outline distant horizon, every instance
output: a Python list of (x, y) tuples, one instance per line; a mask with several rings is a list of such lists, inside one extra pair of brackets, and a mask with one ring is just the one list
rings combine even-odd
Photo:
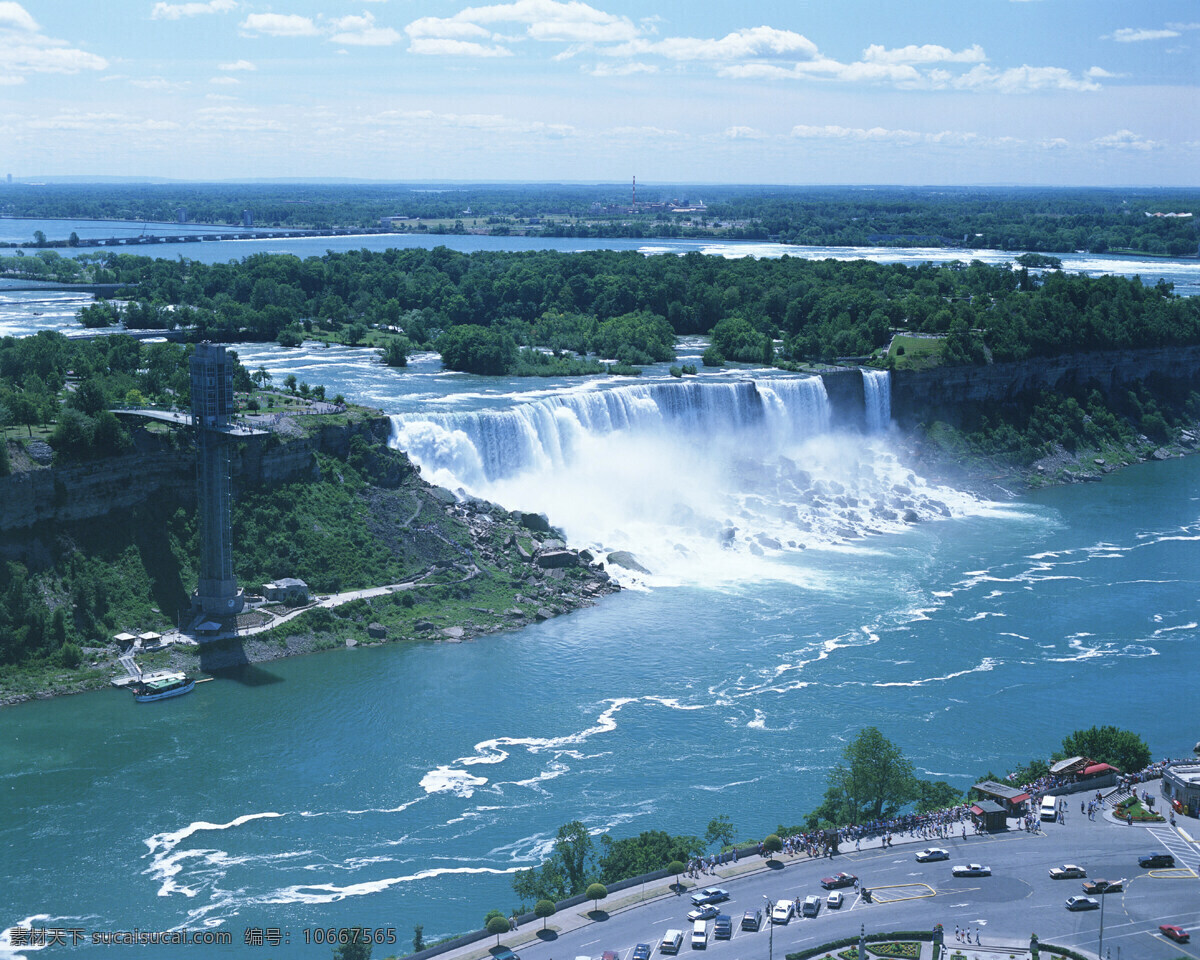
[[(12, 183), (6, 183), (0, 173), (0, 196), (6, 187), (56, 185), (191, 185), (195, 186), (282, 185), (329, 186), (375, 185), (382, 186), (447, 185), (459, 187), (480, 186), (563, 187), (631, 187), (631, 179), (530, 180), (514, 179), (470, 179), (277, 177), (200, 179), (126, 175), (91, 176), (87, 175), (13, 175)], [(939, 190), (999, 189), (1010, 190), (1099, 190), (1200, 191), (1200, 183), (1179, 185), (1076, 183), (1063, 184), (1006, 182), (922, 183), (805, 183), (721, 181), (639, 180), (638, 187), (709, 187), (723, 189), (750, 188), (758, 189)]]
[(694, 185), (1191, 188), (1200, 177), (1200, 25), (1194, 0), (1092, 5), (1081, 18), (1078, 4), (1055, 0), (923, 0), (918, 5), (865, 0), (786, 5), (771, 0), (677, 3), (614, 0), (133, 0), (101, 5), (91, 0), (0, 1), (0, 136), (7, 145), (5, 164), (23, 169), (22, 179), (130, 177), (143, 182), (608, 183), (636, 175), (642, 183)]

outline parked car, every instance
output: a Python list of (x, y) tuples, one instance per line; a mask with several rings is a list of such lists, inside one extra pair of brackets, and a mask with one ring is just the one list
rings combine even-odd
[(1061, 866), (1049, 869), (1049, 876), (1053, 879), (1066, 879), (1085, 878), (1087, 875), (1085, 870), (1077, 865), (1070, 864), (1066, 864)]
[(775, 924), (787, 924), (793, 916), (794, 910), (792, 899), (784, 897), (776, 902), (771, 911), (771, 922)]
[(683, 939), (683, 931), (676, 929), (669, 929), (664, 935), (659, 947), (661, 953), (666, 954), (677, 954), (681, 947)]
[(1139, 867), (1146, 868), (1154, 868), (1161, 867), (1170, 868), (1174, 867), (1175, 863), (1173, 855), (1166, 853), (1156, 853), (1152, 852), (1139, 857), (1138, 862)]
[(977, 863), (969, 863), (964, 866), (961, 864), (956, 867), (952, 867), (950, 871), (951, 875), (957, 877), (990, 877), (992, 874), (992, 868), (983, 866)]
[(702, 920), (696, 920), (693, 925), (693, 931), (691, 937), (691, 947), (693, 950), (700, 949), (706, 949), (708, 944), (708, 925), (706, 921)]
[(1081, 911), (1086, 910), (1099, 909), (1100, 905), (1099, 901), (1093, 898), (1085, 896), (1073, 896), (1066, 899), (1066, 909), (1070, 911)]
[(507, 947), (502, 947), (498, 949), (493, 948), (490, 955), (496, 960), (520, 960), (520, 957)]
[(1125, 881), (1122, 879), (1115, 881), (1111, 881), (1103, 879), (1097, 879), (1084, 882), (1082, 886), (1083, 892), (1090, 895), (1101, 895), (1116, 892), (1121, 892)]
[(843, 904), (844, 900), (843, 894), (839, 891), (835, 891), (830, 893), (827, 899), (827, 906), (831, 909), (840, 909)]
[(630, 960), (649, 960), (652, 950), (651, 945), (647, 943), (639, 943), (635, 946)]
[(607, 950), (602, 952), (600, 960), (620, 960), (620, 953), (617, 951)]
[(726, 913), (722, 913), (717, 919), (713, 921), (713, 936), (720, 940), (727, 940), (733, 936), (733, 918)]
[(712, 919), (720, 914), (720, 909), (712, 904), (695, 908), (687, 913), (687, 919), (693, 923), (699, 920), (707, 920)]
[(805, 896), (801, 909), (802, 916), (807, 917), (818, 917), (821, 905), (821, 899), (813, 895)]
[(828, 890), (849, 886), (853, 886), (857, 880), (856, 876), (844, 872), (840, 872), (830, 877), (826, 877), (821, 880), (821, 886)]
[(1182, 928), (1176, 925), (1170, 925), (1164, 924), (1159, 927), (1160, 933), (1172, 940), (1179, 943), (1188, 943), (1190, 939), (1190, 934)]
[(729, 894), (724, 888), (709, 887), (691, 895), (691, 901), (696, 906), (719, 903), (731, 899)]
[(762, 911), (758, 909), (752, 909), (745, 912), (741, 921), (741, 929), (745, 931), (752, 931), (757, 932), (762, 925), (763, 915)]
[(949, 852), (941, 848), (927, 848), (916, 853), (916, 861), (921, 862), (941, 861), (949, 859)]

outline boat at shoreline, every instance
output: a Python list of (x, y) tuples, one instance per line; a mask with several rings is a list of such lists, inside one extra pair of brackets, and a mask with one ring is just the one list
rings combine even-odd
[(182, 672), (168, 671), (144, 677), (130, 687), (137, 702), (148, 702), (185, 695), (194, 689), (196, 681)]

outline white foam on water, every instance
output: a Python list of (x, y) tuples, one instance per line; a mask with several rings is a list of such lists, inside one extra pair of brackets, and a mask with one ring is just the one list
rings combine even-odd
[(443, 765), (425, 774), (419, 784), (428, 794), (441, 793), (449, 793), (464, 798), (471, 798), (476, 788), (488, 783), (487, 778), (474, 776), (467, 771), (456, 769)]
[[(893, 687), (919, 687), (934, 683), (941, 683), (974, 673), (993, 671), (1002, 661), (992, 658), (984, 658), (979, 664), (974, 667), (940, 676), (924, 678), (911, 681), (894, 681), (888, 682), (878, 681), (872, 682), (869, 686), (882, 688)], [(861, 685), (858, 681), (855, 685)]]

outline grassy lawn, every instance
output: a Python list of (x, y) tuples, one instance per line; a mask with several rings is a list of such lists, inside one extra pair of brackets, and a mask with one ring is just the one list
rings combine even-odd
[(888, 355), (893, 358), (897, 369), (927, 369), (941, 364), (942, 338), (897, 335), (893, 338)]

